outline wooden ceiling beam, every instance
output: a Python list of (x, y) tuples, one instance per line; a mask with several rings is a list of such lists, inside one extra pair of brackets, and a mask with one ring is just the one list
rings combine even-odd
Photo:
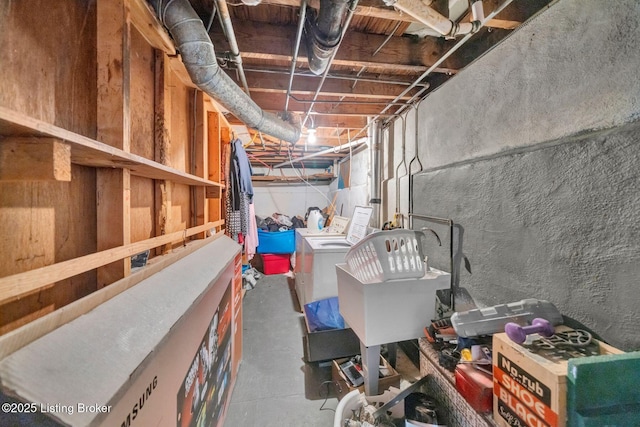
[[(399, 12), (392, 7), (384, 6), (383, 2), (379, 0), (360, 0), (354, 12), (355, 16), (367, 17), (409, 23), (416, 23), (421, 22), (415, 18), (404, 13)], [(550, 0), (535, 0), (533, 5), (516, 5), (509, 8), (498, 17), (487, 22), (485, 26), (494, 28), (509, 29), (513, 29), (523, 22), (527, 18), (522, 18), (522, 15), (532, 15), (527, 11), (540, 9), (539, 3), (547, 4)], [(295, 7), (300, 8), (300, 0), (262, 0), (262, 4), (269, 5)], [(485, 16), (494, 11), (503, 0), (484, 0)], [(308, 5), (312, 8), (319, 10), (320, 0), (308, 0)]]
[[(367, 120), (366, 116), (351, 116), (313, 113), (312, 116), (316, 128), (324, 128), (355, 129), (359, 130), (367, 125)], [(233, 116), (226, 117), (231, 125), (245, 125), (243, 123)], [(282, 111), (282, 106), (281, 108), (276, 111)], [(262, 138), (266, 139), (264, 133)]]
[[(357, 5), (354, 14), (359, 16), (405, 22), (418, 22), (415, 18), (399, 12), (392, 7), (388, 7), (378, 0), (360, 0)], [(300, 8), (300, 0), (262, 0), (262, 4), (293, 7)], [(314, 9), (318, 10), (320, 5), (320, 0), (308, 0), (308, 6)]]
[[(335, 97), (346, 96), (365, 99), (395, 99), (407, 87), (400, 84), (375, 83), (370, 81), (359, 81), (355, 82), (350, 80), (326, 78), (322, 88), (322, 94)], [(278, 93), (286, 93), (288, 88), (289, 76), (285, 74), (276, 74), (245, 71), (245, 75), (251, 92)], [(319, 76), (295, 76), (293, 80), (292, 91), (293, 96), (304, 95), (313, 95), (316, 91), (321, 80)], [(419, 90), (415, 88), (401, 99), (408, 99)], [(235, 72), (231, 70), (227, 73), (238, 83)]]
[[(365, 104), (349, 103), (347, 99), (341, 102), (318, 102), (314, 104), (313, 111), (317, 113), (324, 114), (354, 116), (374, 116), (384, 109), (385, 104)], [(282, 111), (284, 108), (286, 94), (263, 93), (257, 92), (252, 94), (252, 99), (263, 109), (269, 111)], [(301, 114), (306, 113), (312, 102), (301, 102), (291, 99), (289, 102), (289, 111), (296, 112)], [(395, 110), (392, 106), (388, 111), (391, 115)]]
[[(373, 53), (385, 42), (387, 36), (348, 31), (334, 60), (334, 64), (352, 67), (356, 72), (363, 67), (370, 67), (379, 70), (387, 70), (387, 74), (406, 73), (420, 74), (435, 63), (451, 44), (451, 41), (432, 38), (417, 39), (406, 37), (392, 37), (374, 57)], [(242, 58), (278, 61), (291, 61), (293, 48), (296, 37), (296, 27), (275, 25), (258, 22), (245, 21), (242, 25), (237, 25), (235, 29), (236, 37)], [(229, 46), (220, 28), (216, 27), (209, 34), (219, 55)], [(303, 64), (307, 62), (305, 43), (301, 43), (298, 61)], [(457, 72), (445, 62), (436, 72), (451, 74)]]

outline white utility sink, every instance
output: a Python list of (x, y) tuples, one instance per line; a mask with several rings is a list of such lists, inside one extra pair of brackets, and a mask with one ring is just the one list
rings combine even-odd
[(424, 336), (424, 327), (429, 325), (435, 317), (436, 290), (450, 288), (450, 274), (433, 268), (420, 279), (395, 279), (384, 282), (364, 283), (355, 277), (347, 264), (337, 264), (336, 268), (340, 313), (366, 347), (418, 338)]

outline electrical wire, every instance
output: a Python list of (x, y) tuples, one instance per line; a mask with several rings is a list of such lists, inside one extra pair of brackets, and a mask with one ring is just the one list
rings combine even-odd
[(291, 147), (288, 147), (287, 151), (289, 159), (289, 161), (294, 172), (298, 177), (302, 181), (310, 187), (319, 193), (328, 203), (329, 209), (335, 209), (335, 205), (323, 192), (318, 189), (301, 175), (298, 170), (294, 165), (291, 153)]
[(249, 153), (247, 153), (248, 157), (250, 157), (260, 163), (267, 167), (268, 170), (267, 177), (273, 170), (272, 166), (262, 161), (257, 157)]
[(330, 394), (329, 385), (329, 384), (333, 384), (335, 387), (336, 383), (334, 381), (331, 380), (325, 381), (319, 385), (319, 394), (322, 399), (322, 387), (327, 384), (327, 393), (321, 406), (319, 410), (321, 411), (325, 410), (329, 410), (335, 413), (335, 409), (331, 408), (324, 408), (324, 406), (327, 402)]

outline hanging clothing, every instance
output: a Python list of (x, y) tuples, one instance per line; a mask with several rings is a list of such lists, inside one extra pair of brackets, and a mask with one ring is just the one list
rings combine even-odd
[[(227, 216), (226, 226), (227, 234), (236, 241), (240, 241), (237, 236), (241, 234), (246, 237), (249, 234), (251, 221), (250, 206), (253, 196), (253, 188), (251, 180), (252, 169), (248, 157), (240, 140), (236, 139), (230, 143), (231, 149), (229, 160), (229, 170), (227, 182), (227, 189), (225, 201), (225, 208)], [(253, 221), (255, 224), (255, 217)]]
[(249, 209), (249, 223), (248, 232), (245, 239), (245, 250), (248, 260), (251, 260), (254, 256), (256, 252), (256, 249), (259, 244), (257, 223), (255, 218), (255, 213), (254, 204), (250, 202)]
[(249, 195), (251, 201), (254, 193), (251, 179), (252, 173), (252, 168), (245, 150), (240, 140), (236, 138), (232, 143), (233, 158), (236, 163), (237, 173), (238, 174), (240, 191)]

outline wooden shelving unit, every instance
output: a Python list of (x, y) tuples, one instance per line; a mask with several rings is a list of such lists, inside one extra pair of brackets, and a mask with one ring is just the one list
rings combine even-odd
[[(242, 358), (242, 258), (239, 245), (224, 235), (225, 217), (222, 203), (225, 152), (229, 146), (231, 127), (216, 101), (193, 85), (172, 41), (146, 0), (100, 0), (88, 2), (34, 0), (28, 4), (19, 2), (0, 13), (0, 61), (4, 72), (0, 84), (0, 294), (0, 362), (47, 340), (59, 343), (60, 373), (74, 369), (93, 378), (100, 372), (125, 380), (99, 400), (116, 408), (106, 422), (119, 425), (132, 406), (123, 389), (150, 391), (146, 375), (162, 384), (144, 415), (139, 422), (156, 425), (162, 420), (188, 418), (222, 421)], [(41, 351), (44, 362), (32, 361), (29, 371), (48, 368), (54, 352)], [(60, 385), (58, 381), (37, 373), (35, 390)], [(128, 345), (119, 345), (120, 336), (129, 341), (133, 333), (145, 338), (131, 341), (138, 350), (148, 343), (148, 350), (130, 351)], [(188, 380), (193, 365), (210, 381), (193, 383)], [(85, 395), (87, 391), (64, 374), (71, 392)], [(214, 364), (206, 366), (198, 362), (204, 348)], [(89, 356), (81, 359), (92, 369), (82, 369), (74, 358), (83, 352)], [(176, 408), (164, 404), (179, 395), (185, 398)], [(25, 371), (12, 364), (12, 376), (23, 378)], [(95, 316), (107, 319), (98, 321), (104, 332), (93, 329)], [(185, 379), (179, 383), (173, 374), (182, 370)], [(67, 416), (83, 419), (79, 410)], [(134, 257), (145, 260), (142, 266), (132, 261)], [(197, 396), (198, 407), (194, 410), (192, 396)], [(154, 400), (164, 407), (152, 409)], [(74, 420), (68, 424), (88, 424)]]
[[(218, 193), (214, 198), (219, 198), (220, 191), (223, 186), (217, 182), (207, 180), (178, 170), (94, 140), (0, 106), (0, 135), (6, 137), (30, 137), (39, 138), (48, 137), (58, 139), (70, 145), (71, 151), (70, 163), (86, 166), (128, 169), (132, 175), (153, 179), (166, 180), (176, 183), (194, 186), (201, 186), (211, 189), (207, 194)], [(29, 176), (25, 174), (24, 179), (28, 180)]]
[(53, 4), (42, 0), (27, 5), (19, 4), (0, 17), (3, 33), (0, 60), (4, 67), (0, 83), (0, 230), (3, 236), (0, 246), (0, 336), (123, 280), (132, 283), (131, 256), (149, 250), (150, 262), (171, 255), (172, 251), (219, 234), (225, 225), (222, 206), (224, 145), (229, 143), (230, 126), (214, 100), (193, 86), (171, 39), (146, 0), (99, 0), (93, 3), (64, 2)]

